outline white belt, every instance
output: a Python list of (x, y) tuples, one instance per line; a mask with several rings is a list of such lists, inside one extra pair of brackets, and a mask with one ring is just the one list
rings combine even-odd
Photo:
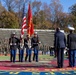
[(10, 45), (16, 45), (16, 43), (10, 43)]

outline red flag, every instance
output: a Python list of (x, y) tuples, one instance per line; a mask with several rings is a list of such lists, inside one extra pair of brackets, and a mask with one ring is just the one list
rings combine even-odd
[(27, 32), (29, 36), (32, 36), (34, 32), (34, 28), (32, 20), (32, 13), (31, 8), (29, 3), (28, 12), (28, 18), (27, 16), (28, 23), (28, 27)]

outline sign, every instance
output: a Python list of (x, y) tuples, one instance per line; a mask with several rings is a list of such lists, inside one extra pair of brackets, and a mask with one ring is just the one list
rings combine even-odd
[(0, 71), (0, 75), (76, 75), (76, 71), (72, 71), (60, 72), (23, 72), (25, 71), (21, 72), (9, 71)]

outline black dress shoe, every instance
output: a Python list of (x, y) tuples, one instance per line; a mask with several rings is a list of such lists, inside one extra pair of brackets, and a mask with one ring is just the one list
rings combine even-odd
[(61, 68), (58, 66), (54, 67), (57, 68)]
[(29, 62), (31, 62), (30, 60)]

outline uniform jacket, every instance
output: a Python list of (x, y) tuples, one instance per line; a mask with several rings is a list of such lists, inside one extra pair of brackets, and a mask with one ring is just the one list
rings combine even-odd
[(54, 36), (55, 40), (54, 41), (54, 47), (57, 48), (65, 48), (66, 46), (66, 39), (64, 33), (63, 33), (59, 31), (57, 32), (56, 32)]
[(19, 39), (15, 37), (11, 37), (10, 39), (9, 37), (9, 41), (10, 49), (15, 50), (18, 48)]
[(67, 39), (67, 44), (69, 49), (76, 49), (76, 34), (72, 33), (70, 34), (68, 34)]
[(31, 41), (32, 43), (32, 48), (37, 47), (38, 47), (39, 42), (39, 38), (37, 37), (33, 37)]
[[(25, 38), (24, 40), (24, 44), (25, 48), (29, 48), (28, 44), (28, 40), (30, 39)], [(30, 40), (30, 46), (31, 44), (31, 38)]]

